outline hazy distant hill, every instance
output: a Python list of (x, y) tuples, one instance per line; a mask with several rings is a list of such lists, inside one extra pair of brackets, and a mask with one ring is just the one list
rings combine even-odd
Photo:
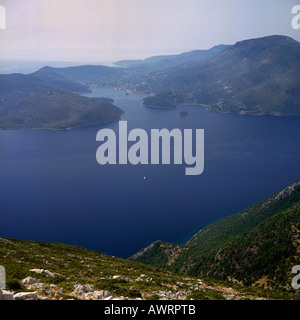
[(197, 63), (202, 62), (218, 54), (231, 47), (230, 45), (219, 45), (207, 50), (196, 50), (175, 55), (167, 55), (155, 56), (142, 60), (122, 60), (115, 63), (115, 65), (131, 69), (137, 70), (140, 72), (150, 72), (172, 68), (184, 63)]
[(87, 84), (95, 84), (103, 86), (117, 82), (127, 75), (127, 74), (123, 69), (119, 68), (103, 66), (99, 65), (100, 66), (94, 65), (84, 65), (82, 66), (77, 66), (62, 68), (45, 67), (39, 70), (38, 73), (45, 72), (53, 72), (53, 73), (66, 78), (69, 80), (76, 81), (80, 83)]
[(68, 79), (69, 80), (76, 81), (80, 83), (90, 85), (90, 84), (102, 86), (122, 86), (130, 83), (134, 83), (140, 79), (146, 73), (158, 70), (162, 70), (188, 62), (189, 63), (202, 62), (208, 59), (230, 47), (225, 45), (219, 45), (207, 50), (196, 50), (176, 55), (166, 55), (150, 57), (144, 60), (123, 60), (115, 63), (116, 67), (110, 67), (98, 65), (87, 65), (61, 68), (45, 67), (39, 70), (37, 73), (51, 72)]
[[(221, 112), (227, 112), (255, 114), (300, 115), (300, 43), (288, 37), (282, 36), (270, 36), (262, 38), (242, 41), (204, 62), (192, 66), (188, 64), (158, 72), (152, 73), (143, 79), (143, 85), (138, 85), (142, 90), (156, 93), (158, 97), (162, 96), (165, 104), (167, 96), (170, 103), (197, 103), (207, 105), (213, 110)], [(151, 104), (150, 100), (146, 98), (144, 103)]]
[[(232, 46), (219, 45), (208, 50), (197, 50), (177, 55), (151, 57), (141, 61), (119, 61), (118, 64), (127, 68), (87, 65), (74, 67), (60, 68), (45, 67), (31, 74), (26, 75), (18, 74), (0, 75), (0, 110), (4, 111), (10, 108), (23, 103), (25, 98), (32, 99), (32, 95), (41, 91), (63, 91), (76, 93), (89, 91), (90, 85), (96, 85), (102, 87), (114, 87), (152, 94), (144, 100), (144, 105), (166, 108), (174, 108), (176, 103), (194, 103), (204, 105), (213, 110), (220, 112), (230, 112), (242, 114), (249, 114), (300, 115), (300, 43), (288, 37), (282, 36), (270, 36), (262, 38), (242, 41)], [(160, 71), (150, 72), (158, 69)]]
[(0, 75), (0, 110), (8, 107), (12, 105), (21, 99), (35, 92), (43, 90), (60, 90), (72, 92), (87, 92), (88, 90), (86, 87), (79, 83), (68, 79), (55, 73), (50, 70), (41, 70), (34, 73), (26, 75), (22, 74), (8, 74)]
[(198, 232), (184, 245), (173, 244), (160, 241), (155, 242), (130, 258), (133, 260), (159, 267), (183, 272), (193, 275), (199, 275), (216, 279), (220, 279), (240, 282), (247, 286), (255, 284), (271, 288), (291, 289), (292, 267), (300, 264), (300, 181), (292, 185), (239, 213), (229, 216), (209, 225)]
[(4, 74), (0, 75), (0, 95), (10, 93), (14, 93), (18, 91), (33, 92), (47, 89), (48, 90), (54, 90), (59, 89), (67, 91), (81, 92), (85, 92), (87, 91), (86, 87), (74, 81), (72, 81), (54, 72), (50, 69), (45, 68), (33, 73), (27, 75), (15, 73), (13, 74)]
[(67, 129), (90, 125), (94, 125), (111, 121), (119, 120), (123, 111), (117, 107), (112, 105), (110, 99), (90, 98), (84, 97), (77, 94), (60, 91), (47, 90), (34, 93), (20, 100), (12, 106), (0, 112), (0, 129)]

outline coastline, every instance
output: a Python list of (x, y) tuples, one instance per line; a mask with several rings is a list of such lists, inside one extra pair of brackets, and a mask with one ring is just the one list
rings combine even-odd
[[(96, 126), (108, 123), (119, 121), (121, 120), (121, 116), (119, 119), (114, 120), (106, 121), (99, 123), (90, 124), (79, 126), (72, 127), (66, 128), (0, 128), (0, 132), (3, 131), (12, 131), (25, 130), (48, 131), (69, 131), (75, 129), (84, 128), (94, 126)], [(126, 113), (127, 112), (123, 111), (122, 115)]]

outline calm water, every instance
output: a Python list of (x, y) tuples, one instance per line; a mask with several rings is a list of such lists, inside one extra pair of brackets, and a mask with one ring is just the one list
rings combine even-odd
[[(178, 106), (177, 110), (165, 110), (142, 107), (142, 95), (125, 95), (125, 91), (109, 89), (97, 89), (87, 96), (113, 97), (115, 104), (126, 111), (122, 119), (128, 121), (128, 129), (143, 128), (148, 132), (154, 128), (205, 129), (205, 172), (198, 176), (184, 176), (185, 165), (130, 165), (100, 166), (96, 161), (96, 151), (99, 145), (95, 138), (98, 130), (105, 127), (118, 131), (118, 122), (67, 131), (0, 131), (0, 236), (21, 239), (54, 241), (79, 245), (117, 256), (127, 257), (152, 242), (159, 239), (171, 242), (184, 242), (201, 227), (224, 216), (237, 212), (300, 179), (300, 118), (263, 116), (256, 117), (214, 113), (198, 106)], [(177, 116), (183, 110), (190, 114), (183, 118)]]

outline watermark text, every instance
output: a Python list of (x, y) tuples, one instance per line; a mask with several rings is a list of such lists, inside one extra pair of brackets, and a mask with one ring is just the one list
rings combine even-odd
[(293, 289), (298, 290), (300, 287), (300, 265), (297, 265), (293, 267), (292, 272), (293, 274), (297, 274), (296, 275), (292, 280), (291, 284)]
[(292, 9), (292, 14), (296, 14), (295, 15), (292, 20), (291, 24), (293, 29), (295, 30), (299, 30), (300, 28), (300, 5), (295, 5)]
[(2, 5), (0, 5), (0, 28), (1, 30), (5, 30), (6, 28), (6, 10), (4, 6)]
[(2, 266), (0, 266), (0, 289), (5, 289), (6, 287), (6, 275), (5, 268)]
[(192, 129), (184, 129), (183, 132), (177, 128), (171, 130), (165, 129), (151, 129), (150, 138), (145, 130), (137, 128), (128, 132), (127, 127), (127, 121), (119, 121), (119, 132), (118, 137), (112, 129), (103, 129), (99, 130), (96, 137), (96, 141), (103, 142), (97, 150), (96, 155), (97, 162), (101, 165), (111, 164), (109, 165), (122, 164), (127, 164), (128, 162), (133, 165), (141, 164), (144, 165), (156, 165), (160, 164), (167, 165), (171, 164), (171, 159), (175, 165), (184, 163), (188, 165), (185, 169), (185, 175), (201, 175), (204, 169), (204, 129), (196, 129), (194, 135)]

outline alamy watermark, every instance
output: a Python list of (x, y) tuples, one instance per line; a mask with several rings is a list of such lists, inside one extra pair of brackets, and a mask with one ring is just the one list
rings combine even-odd
[(6, 287), (6, 274), (5, 269), (4, 267), (0, 265), (0, 289), (5, 289)]
[(295, 5), (292, 9), (292, 14), (296, 14), (293, 18), (291, 24), (293, 29), (298, 30), (300, 29), (300, 5)]
[(0, 5), (0, 28), (1, 30), (5, 30), (6, 28), (6, 10), (4, 6), (2, 5)]
[[(127, 121), (119, 121), (119, 129), (118, 140), (114, 131), (108, 128), (99, 130), (96, 137), (96, 141), (104, 142), (97, 148), (96, 156), (97, 162), (101, 165), (111, 164), (109, 165), (122, 164), (128, 164), (128, 162), (134, 165), (141, 164), (145, 165), (152, 164), (150, 165), (160, 164), (161, 158), (161, 164), (168, 165), (171, 163), (171, 143), (173, 140), (173, 160), (174, 164), (182, 164), (183, 160), (189, 166), (185, 168), (185, 175), (201, 175), (204, 169), (204, 129), (196, 129), (195, 133), (194, 142), (195, 147), (193, 148), (193, 129), (184, 129), (183, 132), (179, 129), (175, 128), (170, 131), (167, 129), (151, 129), (151, 135), (149, 140), (148, 134), (145, 130), (137, 128), (132, 130), (128, 133), (127, 126)], [(117, 157), (117, 141), (118, 143), (118, 160)], [(129, 143), (131, 145), (128, 150)], [(151, 154), (149, 156), (149, 150)]]
[(291, 284), (293, 289), (298, 290), (300, 287), (300, 265), (297, 265), (293, 267), (292, 272), (293, 274), (297, 274), (296, 275), (292, 280)]

